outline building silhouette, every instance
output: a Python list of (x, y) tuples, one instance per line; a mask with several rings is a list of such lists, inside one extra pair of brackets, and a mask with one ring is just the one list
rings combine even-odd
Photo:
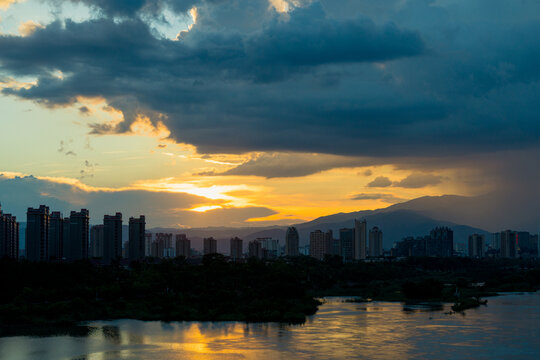
[(65, 245), (66, 254), (63, 256), (69, 261), (74, 261), (88, 258), (89, 242), (89, 211), (86, 209), (81, 209), (81, 212), (71, 211), (69, 219), (69, 233), (67, 237), (68, 241)]
[(480, 234), (473, 234), (468, 237), (468, 253), (469, 257), (474, 258), (481, 258), (485, 257), (485, 236)]
[(367, 224), (366, 220), (354, 220), (354, 241), (353, 245), (354, 257), (355, 260), (362, 260), (366, 259), (367, 251)]
[(145, 235), (145, 256), (150, 257), (154, 256), (152, 254), (153, 237), (151, 232), (146, 232)]
[(271, 237), (266, 237), (264, 238), (259, 238), (255, 239), (260, 242), (262, 250), (262, 258), (269, 259), (273, 259), (278, 257), (279, 255), (279, 240), (270, 238)]
[(230, 239), (230, 255), (231, 259), (235, 261), (241, 259), (243, 256), (243, 240), (237, 237), (235, 237)]
[(294, 257), (299, 256), (299, 235), (298, 230), (294, 227), (288, 227), (287, 232), (286, 230), (285, 245), (285, 255), (287, 256)]
[(178, 257), (182, 257), (189, 258), (191, 255), (191, 241), (187, 238), (186, 234), (177, 234), (176, 237), (176, 256)]
[(90, 228), (90, 244), (89, 257), (94, 258), (103, 258), (104, 254), (104, 225), (95, 225)]
[(449, 257), (453, 256), (454, 249), (453, 238), (453, 232), (450, 228), (446, 227), (438, 227), (430, 231), (430, 237), (427, 246), (427, 256), (438, 257)]
[(248, 251), (249, 257), (254, 257), (260, 259), (264, 258), (263, 257), (263, 250), (261, 244), (259, 240), (253, 240), (248, 243)]
[(323, 260), (326, 255), (332, 255), (332, 233), (330, 232), (325, 233), (320, 230), (315, 231), (310, 233), (310, 256), (314, 258), (319, 260)]
[(19, 224), (16, 220), (16, 217), (9, 214), (4, 214), (0, 204), (0, 258), (9, 257), (7, 258), (19, 259)]
[(105, 215), (103, 221), (103, 260), (106, 264), (110, 264), (114, 260), (120, 259), (122, 256), (122, 213), (117, 212), (116, 215)]
[(500, 257), (507, 258), (518, 258), (518, 245), (517, 247), (518, 240), (518, 236), (517, 232), (509, 230), (505, 230), (500, 233)]
[(50, 214), (49, 231), (49, 259), (53, 260), (56, 259), (62, 259), (64, 256), (64, 219), (61, 212), (55, 211)]
[(213, 254), (217, 253), (217, 240), (216, 240), (212, 237), (208, 238), (204, 238), (203, 243), (203, 251), (204, 255)]
[(372, 257), (379, 257), (383, 256), (383, 234), (381, 230), (377, 227), (373, 227), (369, 232), (369, 256)]
[(339, 232), (339, 236), (341, 248), (341, 255), (344, 262), (352, 262), (354, 258), (354, 254), (353, 247), (354, 249), (355, 230), (354, 228), (348, 229), (350, 228), (342, 228)]
[(27, 213), (26, 240), (26, 256), (29, 261), (47, 261), (49, 258), (49, 230), (50, 216), (49, 207), (40, 204), (40, 207), (36, 209), (32, 208), (28, 208)]
[[(145, 228), (146, 223), (145, 220), (145, 216), (141, 215), (139, 218), (129, 217), (129, 236), (128, 245), (129, 249), (128, 254), (130, 261), (136, 261), (141, 260), (145, 258), (145, 233), (146, 235)], [(172, 241), (172, 234), (171, 239)]]

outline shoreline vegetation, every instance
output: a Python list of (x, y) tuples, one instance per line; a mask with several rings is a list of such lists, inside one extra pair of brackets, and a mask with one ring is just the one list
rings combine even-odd
[(0, 280), (3, 288), (0, 294), (0, 337), (26, 327), (39, 333), (39, 328), (56, 327), (61, 329), (84, 321), (126, 319), (170, 321), (222, 321), (304, 323), (307, 317), (316, 313), (322, 303), (317, 299), (332, 296), (354, 297), (349, 301), (362, 302), (369, 300), (403, 302), (405, 311), (407, 306), (422, 303), (454, 303), (452, 310), (457, 312), (487, 304), (482, 298), (496, 295), (500, 292), (530, 292), (540, 290), (540, 260), (444, 258), (410, 258), (399, 261), (392, 259), (376, 262), (342, 263), (339, 257), (330, 257), (320, 261), (305, 256), (264, 262), (252, 258), (243, 263), (232, 263), (220, 254), (205, 256), (201, 265), (193, 265), (180, 258), (159, 263), (132, 263), (129, 268), (114, 264), (110, 266), (95, 266), (87, 261), (72, 263), (34, 263), (4, 259), (0, 261)]

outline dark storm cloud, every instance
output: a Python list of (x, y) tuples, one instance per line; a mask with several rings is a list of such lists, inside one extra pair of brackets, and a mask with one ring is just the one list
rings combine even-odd
[(411, 188), (424, 188), (422, 187), (437, 185), (441, 183), (444, 177), (440, 176), (431, 174), (413, 173), (400, 181), (394, 182), (393, 185), (394, 187)]
[[(102, 16), (85, 22), (55, 22), (25, 38), (5, 35), (0, 38), (0, 71), (12, 76), (36, 76), (39, 84), (29, 89), (5, 88), (4, 93), (42, 102), (49, 106), (71, 104), (80, 95), (105, 97), (110, 105), (124, 112), (125, 121), (115, 126), (94, 124), (93, 133), (127, 132), (139, 113), (148, 116), (155, 124), (160, 120), (170, 129), (172, 139), (196, 145), (200, 152), (294, 151), (377, 157), (453, 155), (536, 146), (540, 135), (539, 113), (540, 73), (540, 4), (530, 1), (508, 4), (502, 1), (396, 1), (372, 2), (347, 0), (314, 2), (284, 15), (273, 12), (266, 0), (206, 1), (82, 1), (100, 9)], [(159, 38), (141, 13), (158, 14), (164, 3), (181, 13), (195, 4), (199, 10), (197, 24), (178, 41)], [(63, 80), (54, 74), (58, 69), (64, 74)]]

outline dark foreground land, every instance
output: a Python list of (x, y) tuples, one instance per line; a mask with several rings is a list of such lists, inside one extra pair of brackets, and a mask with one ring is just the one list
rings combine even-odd
[(455, 302), (457, 312), (481, 304), (480, 298), (507, 291), (535, 291), (540, 289), (540, 262), (528, 260), (475, 260), (460, 258), (411, 258), (403, 261), (387, 260), (383, 262), (344, 264), (336, 257), (320, 261), (305, 257), (264, 262), (253, 259), (245, 263), (229, 263), (221, 256), (205, 256), (202, 265), (191, 265), (180, 259), (155, 264), (134, 262), (130, 268), (115, 265), (103, 267), (94, 266), (88, 262), (68, 263), (35, 263), (0, 260), (0, 335), (14, 326), (33, 325), (59, 326), (73, 324), (80, 321), (127, 318), (145, 320), (179, 321), (183, 320), (204, 321), (238, 321), (303, 323), (306, 317), (315, 313), (320, 303), (316, 298), (327, 296), (346, 296), (364, 299), (410, 302), (433, 301)]

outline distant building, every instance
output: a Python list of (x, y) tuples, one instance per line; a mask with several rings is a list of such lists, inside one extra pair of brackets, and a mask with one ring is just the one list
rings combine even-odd
[(155, 235), (155, 239), (152, 246), (152, 257), (162, 258), (165, 257), (165, 249), (168, 249), (173, 247), (172, 242), (173, 234), (169, 233), (156, 233)]
[(150, 232), (146, 232), (145, 235), (145, 256), (147, 257), (151, 257), (152, 255), (152, 233)]
[(62, 259), (64, 255), (64, 251), (63, 247), (64, 243), (64, 220), (62, 214), (56, 211), (51, 213), (50, 217), (49, 228), (49, 249), (48, 251), (49, 255), (49, 259)]
[(267, 237), (263, 238), (257, 238), (261, 245), (263, 255), (262, 257), (266, 259), (273, 259), (278, 257), (279, 255), (279, 240), (270, 238), (271, 237)]
[(325, 233), (320, 230), (315, 231), (310, 233), (310, 256), (314, 258), (319, 260), (323, 260), (326, 255), (331, 255), (332, 251), (332, 233), (330, 232)]
[(94, 258), (103, 258), (104, 254), (104, 225), (95, 225), (90, 228), (90, 244), (89, 257)]
[(16, 217), (9, 214), (4, 214), (0, 205), (0, 258), (8, 257), (9, 258), (18, 259), (19, 255), (19, 224), (16, 220)]
[(383, 256), (383, 234), (381, 230), (377, 227), (373, 227), (369, 232), (369, 253), (370, 257), (379, 257)]
[(430, 236), (426, 236), (424, 237), (406, 237), (396, 244), (392, 250), (392, 255), (396, 257), (420, 257), (427, 256), (427, 244), (430, 239)]
[(354, 260), (362, 260), (366, 259), (367, 251), (366, 253), (367, 247), (367, 224), (366, 220), (355, 220), (354, 223), (355, 227), (353, 248), (354, 254)]
[(146, 223), (145, 220), (145, 216), (141, 215), (139, 218), (129, 217), (129, 247), (128, 256), (131, 261), (136, 261), (141, 260), (145, 258), (145, 227)]
[(235, 261), (241, 259), (243, 256), (243, 240), (237, 237), (235, 237), (230, 239), (230, 255), (231, 259)]
[(354, 257), (354, 250), (353, 252), (354, 245), (354, 241), (355, 237), (354, 234), (355, 228), (350, 229), (346, 228), (342, 228), (344, 229), (340, 229), (340, 236), (339, 236), (341, 247), (341, 255), (344, 262), (349, 262), (353, 261)]
[(208, 238), (204, 238), (203, 243), (203, 249), (204, 255), (212, 254), (216, 254), (217, 252), (217, 240), (216, 240), (212, 237)]
[(501, 245), (501, 233), (494, 233), (492, 234), (491, 247), (492, 249), (498, 251), (500, 251)]
[(468, 253), (469, 257), (476, 258), (481, 258), (485, 257), (485, 251), (486, 247), (485, 242), (485, 236), (480, 234), (473, 234), (469, 236), (468, 241)]
[(500, 233), (500, 257), (507, 258), (518, 258), (518, 245), (517, 247), (518, 240), (518, 236), (517, 232), (509, 230), (505, 230)]
[(71, 211), (69, 221), (69, 236), (67, 246), (67, 254), (64, 255), (68, 261), (74, 261), (88, 258), (89, 244), (89, 211), (86, 209), (81, 209), (81, 212)]
[(28, 208), (27, 213), (26, 238), (26, 256), (29, 261), (47, 261), (49, 258), (49, 232), (50, 216), (49, 207), (42, 205), (38, 209)]
[(103, 247), (103, 260), (106, 264), (110, 264), (114, 260), (120, 259), (122, 256), (122, 214), (117, 211), (116, 215), (105, 215), (103, 222), (104, 227), (103, 234), (104, 235), (103, 240), (104, 240)]
[(191, 241), (187, 238), (186, 234), (177, 234), (176, 237), (176, 256), (178, 257), (182, 257), (189, 258), (191, 255)]
[(341, 246), (341, 242), (340, 238), (334, 239), (336, 238), (332, 239), (332, 255), (336, 255), (337, 256), (342, 257), (342, 251), (341, 253), (342, 248)]
[(294, 257), (299, 256), (299, 235), (298, 230), (294, 227), (288, 227), (287, 232), (286, 230), (285, 245), (285, 256)]
[(440, 257), (449, 257), (453, 256), (454, 250), (453, 236), (453, 232), (450, 228), (446, 227), (438, 227), (430, 231), (430, 237), (427, 246), (427, 256)]
[(260, 241), (256, 240), (255, 240), (248, 242), (248, 253), (249, 257), (253, 257), (261, 259), (263, 258), (263, 250)]

